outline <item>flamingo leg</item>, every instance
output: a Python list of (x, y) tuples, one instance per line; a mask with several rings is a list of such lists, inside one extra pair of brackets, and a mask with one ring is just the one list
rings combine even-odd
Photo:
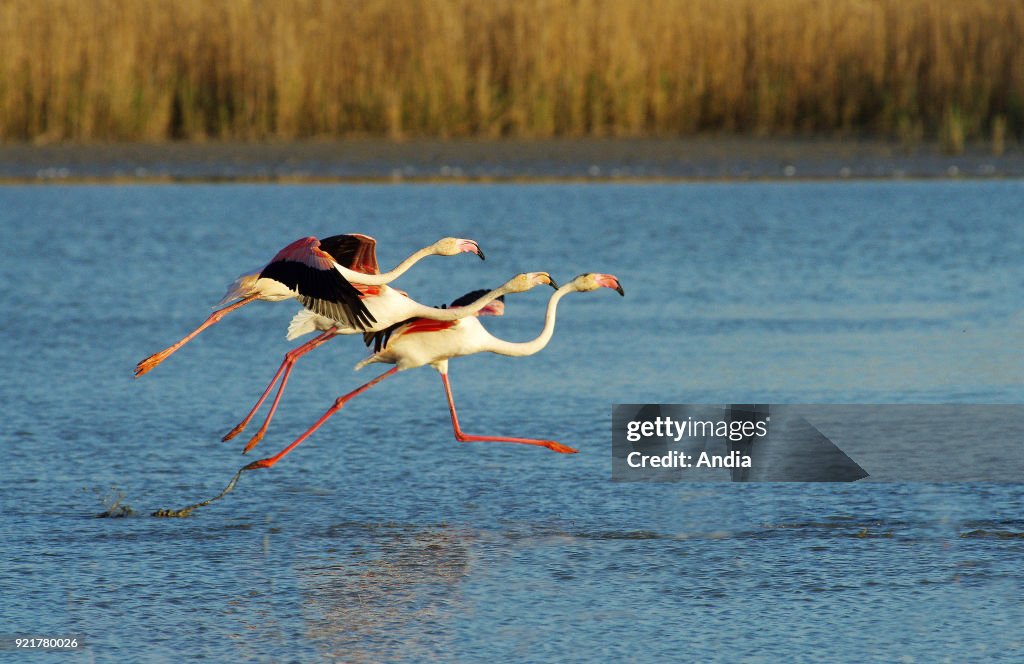
[(299, 357), (312, 350), (337, 335), (336, 328), (332, 328), (331, 331), (326, 332), (313, 340), (310, 346), (292, 358), (291, 363), (284, 372), (281, 382), (270, 409), (261, 427), (245, 446), (243, 450), (243, 454), (248, 452), (262, 440), (276, 411), (282, 396), (295, 361)]
[(254, 294), (221, 309), (214, 311), (202, 324), (189, 334), (173, 345), (140, 361), (135, 368), (134, 374), (136, 378), (152, 370), (173, 353), (208, 327), (218, 322), (227, 314), (259, 298), (259, 295)]
[(339, 397), (329, 409), (304, 433), (289, 445), (274, 456), (256, 461), (244, 467), (243, 470), (248, 470), (260, 468), (269, 468), (276, 464), (282, 458), (307, 438), (321, 426), (350, 400), (398, 371), (398, 367), (395, 367), (368, 382), (349, 393)]
[(244, 419), (222, 438), (223, 442), (230, 440), (243, 431), (262, 405), (279, 378), (283, 377), (270, 411), (262, 427), (253, 438), (245, 447), (246, 452), (258, 443), (263, 437), (278, 405), (290, 373), (298, 358), (337, 335), (337, 328), (333, 327), (318, 336), (286, 353), (282, 362), (274, 376), (256, 403)]
[(441, 377), (444, 385), (452, 421), (455, 437), (459, 442), (501, 442), (518, 443), (545, 447), (560, 453), (577, 453), (577, 450), (554, 441), (512, 437), (488, 436), (481, 436), (466, 434), (461, 430), (458, 419), (447, 374), (441, 372)]

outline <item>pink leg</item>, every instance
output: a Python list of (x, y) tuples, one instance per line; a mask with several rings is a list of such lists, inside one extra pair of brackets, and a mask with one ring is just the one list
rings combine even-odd
[(541, 446), (562, 453), (577, 453), (577, 450), (554, 441), (541, 440), (524, 438), (491, 436), (477, 436), (463, 433), (460, 427), (447, 374), (442, 373), (441, 377), (444, 384), (452, 421), (455, 437), (459, 442), (501, 442), (518, 443)]
[(258, 443), (265, 433), (283, 393), (284, 388), (294, 364), (298, 358), (337, 335), (336, 327), (331, 329), (288, 352), (285, 356), (274, 377), (246, 417), (221, 439), (227, 441), (233, 438), (244, 430), (266, 399), (274, 385), (283, 374), (283, 378), (269, 414), (262, 427), (248, 444), (245, 449), (246, 452)]
[(316, 423), (298, 438), (276, 455), (272, 457), (256, 461), (244, 467), (243, 470), (248, 470), (260, 468), (270, 468), (293, 449), (301, 443), (322, 425), (351, 399), (372, 387), (387, 377), (393, 375), (398, 371), (398, 367), (394, 367), (349, 393), (338, 398), (335, 402)]
[(336, 335), (336, 328), (332, 328), (332, 331), (326, 332), (313, 340), (309, 348), (295, 356), (281, 378), (281, 382), (274, 400), (262, 426), (246, 445), (243, 450), (243, 454), (247, 453), (261, 441), (265, 434), (280, 402), (282, 396), (295, 360), (299, 357), (322, 344)]
[(218, 322), (227, 314), (259, 298), (259, 295), (251, 295), (235, 303), (213, 312), (201, 325), (188, 335), (173, 345), (144, 359), (137, 364), (134, 374), (136, 378), (150, 371), (181, 347), (208, 327)]

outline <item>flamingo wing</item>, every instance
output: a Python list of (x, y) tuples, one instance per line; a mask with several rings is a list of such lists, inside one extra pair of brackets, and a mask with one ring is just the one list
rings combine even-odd
[(448, 321), (444, 321), (421, 318), (416, 318), (408, 322), (401, 331), (403, 335), (419, 333), (434, 332), (440, 331), (451, 328), (458, 324), (459, 320)]
[(332, 257), (339, 264), (349, 269), (366, 274), (379, 274), (379, 267), (376, 256), (376, 240), (372, 237), (360, 234), (344, 234), (325, 238), (320, 241), (320, 248)]
[(416, 319), (407, 319), (393, 324), (387, 328), (374, 332), (364, 332), (363, 337), (364, 342), (367, 347), (373, 345), (373, 353), (378, 353), (387, 346), (387, 344), (395, 330)]
[[(453, 327), (459, 321), (440, 321), (423, 318), (411, 318), (396, 323), (382, 330), (375, 332), (367, 332), (363, 334), (364, 344), (369, 347), (372, 343), (376, 354), (386, 347), (393, 333), (400, 328), (404, 328), (401, 333), (408, 334), (439, 331)], [(449, 305), (441, 305), (439, 309), (453, 308), (470, 305), (488, 292), (485, 288), (470, 292), (456, 299)], [(487, 315), (500, 316), (504, 314), (504, 297), (503, 294), (477, 312), (476, 316), (483, 316)]]
[(363, 337), (366, 346), (373, 344), (373, 353), (377, 353), (386, 348), (394, 332), (401, 328), (401, 335), (410, 334), (441, 331), (456, 326), (460, 320), (442, 321), (424, 318), (411, 318), (392, 325), (376, 332), (364, 332)]
[(357, 327), (367, 328), (376, 320), (362, 302), (360, 297), (361, 293), (336, 270), (332, 257), (320, 248), (320, 243), (316, 238), (308, 237), (296, 241), (281, 250), (258, 276), (280, 282), (295, 292), (298, 300), (309, 310), (333, 320), (346, 321)]
[(444, 321), (415, 317), (398, 322), (382, 330), (375, 332), (364, 332), (363, 337), (366, 346), (373, 344), (373, 352), (377, 353), (386, 348), (388, 343), (394, 332), (401, 328), (401, 334), (409, 334), (440, 331), (451, 328), (458, 324), (459, 320)]

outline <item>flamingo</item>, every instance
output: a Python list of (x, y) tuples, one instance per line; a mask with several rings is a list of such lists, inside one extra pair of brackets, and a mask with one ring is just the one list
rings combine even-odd
[(373, 238), (359, 234), (331, 236), (322, 240), (312, 237), (300, 238), (279, 251), (268, 264), (258, 270), (239, 276), (229, 287), (219, 306), (199, 327), (171, 346), (140, 361), (133, 372), (136, 378), (153, 369), (206, 328), (220, 321), (226, 315), (256, 300), (273, 302), (296, 298), (305, 306), (319, 314), (341, 320), (361, 329), (368, 329), (374, 322), (373, 316), (361, 300), (361, 291), (353, 283), (368, 286), (382, 286), (394, 280), (423, 258), (430, 255), (450, 256), (465, 252), (474, 253), (484, 260), (484, 255), (476, 241), (458, 238), (444, 238), (413, 253), (390, 271), (382, 274), (377, 270)]
[[(404, 293), (386, 286), (374, 287), (355, 286), (363, 292), (363, 302), (375, 318), (375, 322), (366, 330), (361, 330), (348, 323), (334, 320), (305, 308), (296, 315), (289, 326), (288, 340), (319, 330), (321, 334), (286, 353), (276, 373), (249, 413), (221, 440), (229, 441), (244, 430), (258, 411), (279, 379), (280, 385), (262, 426), (243, 448), (245, 454), (262, 440), (281, 400), (287, 381), (296, 361), (302, 356), (338, 335), (362, 333), (368, 346), (375, 337), (379, 346), (382, 335), (388, 335), (400, 324), (413, 318), (445, 322), (451, 322), (475, 315), (500, 315), (503, 311), (503, 296), (510, 293), (524, 292), (542, 284), (555, 284), (545, 272), (521, 273), (492, 291), (474, 291), (458, 299), (448, 308), (436, 308), (423, 305), (411, 299)], [(369, 272), (374, 265), (365, 265)]]
[(274, 456), (256, 461), (242, 468), (239, 472), (261, 468), (270, 468), (306, 439), (349, 401), (395, 373), (429, 364), (440, 373), (445, 390), (456, 440), (463, 442), (482, 442), (486, 441), (516, 443), (545, 447), (560, 453), (577, 453), (575, 449), (554, 441), (514, 437), (469, 435), (463, 432), (459, 423), (448, 377), (448, 359), (485, 351), (513, 357), (533, 355), (543, 349), (549, 342), (554, 330), (557, 307), (560, 299), (570, 292), (585, 292), (604, 287), (616, 290), (621, 295), (625, 295), (618, 279), (612, 274), (589, 273), (581, 275), (555, 291), (548, 302), (543, 329), (538, 337), (528, 342), (509, 342), (490, 335), (475, 316), (453, 321), (440, 321), (418, 318), (403, 322), (393, 329), (389, 339), (386, 331), (378, 333), (381, 343), (381, 349), (356, 365), (357, 370), (374, 363), (394, 364), (394, 367), (338, 399), (306, 432)]

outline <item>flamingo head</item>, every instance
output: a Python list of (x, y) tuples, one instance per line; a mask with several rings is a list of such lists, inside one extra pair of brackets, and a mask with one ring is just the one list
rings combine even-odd
[(624, 291), (618, 280), (614, 275), (599, 273), (588, 273), (577, 276), (572, 283), (576, 290), (582, 292), (595, 290), (602, 287), (612, 289), (624, 296)]
[(504, 288), (509, 292), (513, 293), (524, 292), (540, 285), (549, 285), (555, 289), (559, 288), (557, 284), (547, 272), (531, 272), (529, 273), (522, 273), (516, 276), (505, 284)]
[(485, 256), (478, 243), (472, 240), (459, 238), (448, 237), (440, 240), (433, 245), (433, 252), (438, 255), (451, 256), (461, 253), (472, 253), (477, 255), (484, 261)]

